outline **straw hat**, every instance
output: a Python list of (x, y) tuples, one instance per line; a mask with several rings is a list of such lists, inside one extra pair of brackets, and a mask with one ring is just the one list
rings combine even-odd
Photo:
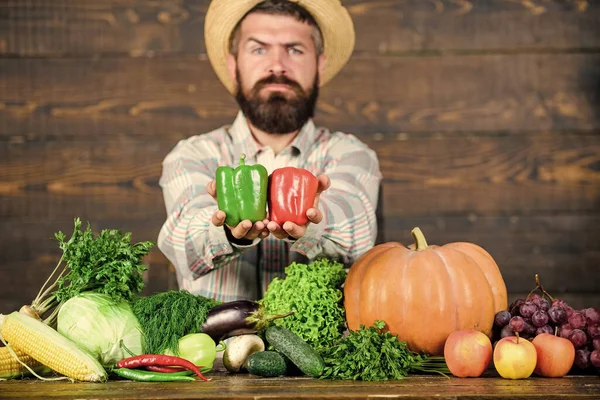
[[(288, 0), (297, 3), (311, 14), (320, 28), (323, 38), (324, 54), (326, 55), (324, 71), (320, 78), (320, 86), (324, 85), (334, 77), (348, 61), (354, 48), (355, 40), (355, 35), (353, 23), (348, 11), (344, 8), (339, 0)], [(205, 41), (208, 57), (218, 77), (230, 93), (235, 93), (235, 82), (231, 79), (227, 70), (226, 61), (229, 50), (229, 41), (231, 33), (239, 21), (245, 14), (263, 0), (212, 0), (206, 14), (205, 29)]]

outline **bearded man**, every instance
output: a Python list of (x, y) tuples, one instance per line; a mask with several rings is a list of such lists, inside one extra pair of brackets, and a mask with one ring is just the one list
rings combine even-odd
[[(349, 265), (374, 245), (377, 232), (376, 211), (381, 175), (376, 154), (353, 135), (315, 126), (313, 119), (320, 87), (330, 81), (348, 61), (354, 48), (354, 28), (350, 16), (339, 0), (212, 0), (206, 15), (205, 36), (208, 57), (218, 77), (239, 104), (240, 109), (233, 123), (210, 132), (181, 140), (164, 160), (160, 184), (163, 190), (167, 218), (159, 233), (158, 246), (175, 267), (180, 288), (195, 294), (223, 301), (260, 299), (273, 278), (285, 276), (284, 268), (293, 262), (309, 263), (318, 258), (326, 257)], [(241, 154), (245, 154), (245, 164), (262, 164), (269, 174), (278, 168), (289, 166), (307, 169), (319, 179), (315, 204), (306, 212), (307, 224), (301, 225), (288, 221), (281, 226), (274, 221), (242, 221), (235, 226), (225, 225), (226, 213), (218, 209), (215, 180), (217, 166), (237, 166)]]

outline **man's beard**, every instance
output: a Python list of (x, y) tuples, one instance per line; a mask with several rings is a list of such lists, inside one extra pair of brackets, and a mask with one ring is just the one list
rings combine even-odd
[[(242, 111), (251, 124), (262, 131), (273, 134), (284, 134), (294, 132), (300, 129), (309, 119), (313, 117), (318, 95), (318, 76), (316, 76), (311, 91), (307, 94), (298, 83), (282, 75), (277, 76), (272, 75), (257, 82), (247, 95), (243, 91), (241, 78), (238, 69), (237, 73), (238, 87), (235, 97)], [(260, 96), (261, 89), (268, 84), (287, 84), (296, 96), (288, 98), (282, 93), (274, 91), (265, 99)]]

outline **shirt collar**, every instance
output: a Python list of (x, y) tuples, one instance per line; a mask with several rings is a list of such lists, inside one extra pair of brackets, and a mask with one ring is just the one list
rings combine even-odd
[(234, 154), (234, 160), (239, 159), (240, 154), (243, 153), (249, 158), (253, 159), (261, 148), (254, 138), (250, 130), (245, 117), (241, 111), (239, 111), (230, 129), (230, 134), (231, 134), (234, 146), (234, 151), (238, 154)]
[[(254, 158), (263, 147), (254, 139), (244, 115), (240, 109), (230, 129), (230, 132), (236, 152), (233, 159), (238, 159), (240, 154), (243, 153), (249, 158)], [(301, 155), (305, 156), (316, 137), (317, 129), (312, 119), (309, 119), (304, 125), (290, 144), (290, 146), (298, 150)]]

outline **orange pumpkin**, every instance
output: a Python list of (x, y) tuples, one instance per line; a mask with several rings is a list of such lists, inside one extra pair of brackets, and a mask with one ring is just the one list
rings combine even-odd
[(358, 330), (361, 324), (369, 327), (377, 320), (384, 320), (391, 334), (397, 334), (400, 340), (405, 340), (411, 350), (436, 355), (443, 355), (444, 344), (449, 334), (457, 330), (474, 329), (482, 332), (490, 337), (495, 315), (499, 311), (507, 309), (507, 290), (497, 264), (488, 252), (474, 243), (462, 242), (450, 243), (442, 246), (428, 245), (420, 229), (416, 228), (411, 232), (416, 244), (407, 247), (398, 242), (390, 242), (376, 246), (361, 256), (350, 268), (344, 286), (344, 303), (349, 330)]

